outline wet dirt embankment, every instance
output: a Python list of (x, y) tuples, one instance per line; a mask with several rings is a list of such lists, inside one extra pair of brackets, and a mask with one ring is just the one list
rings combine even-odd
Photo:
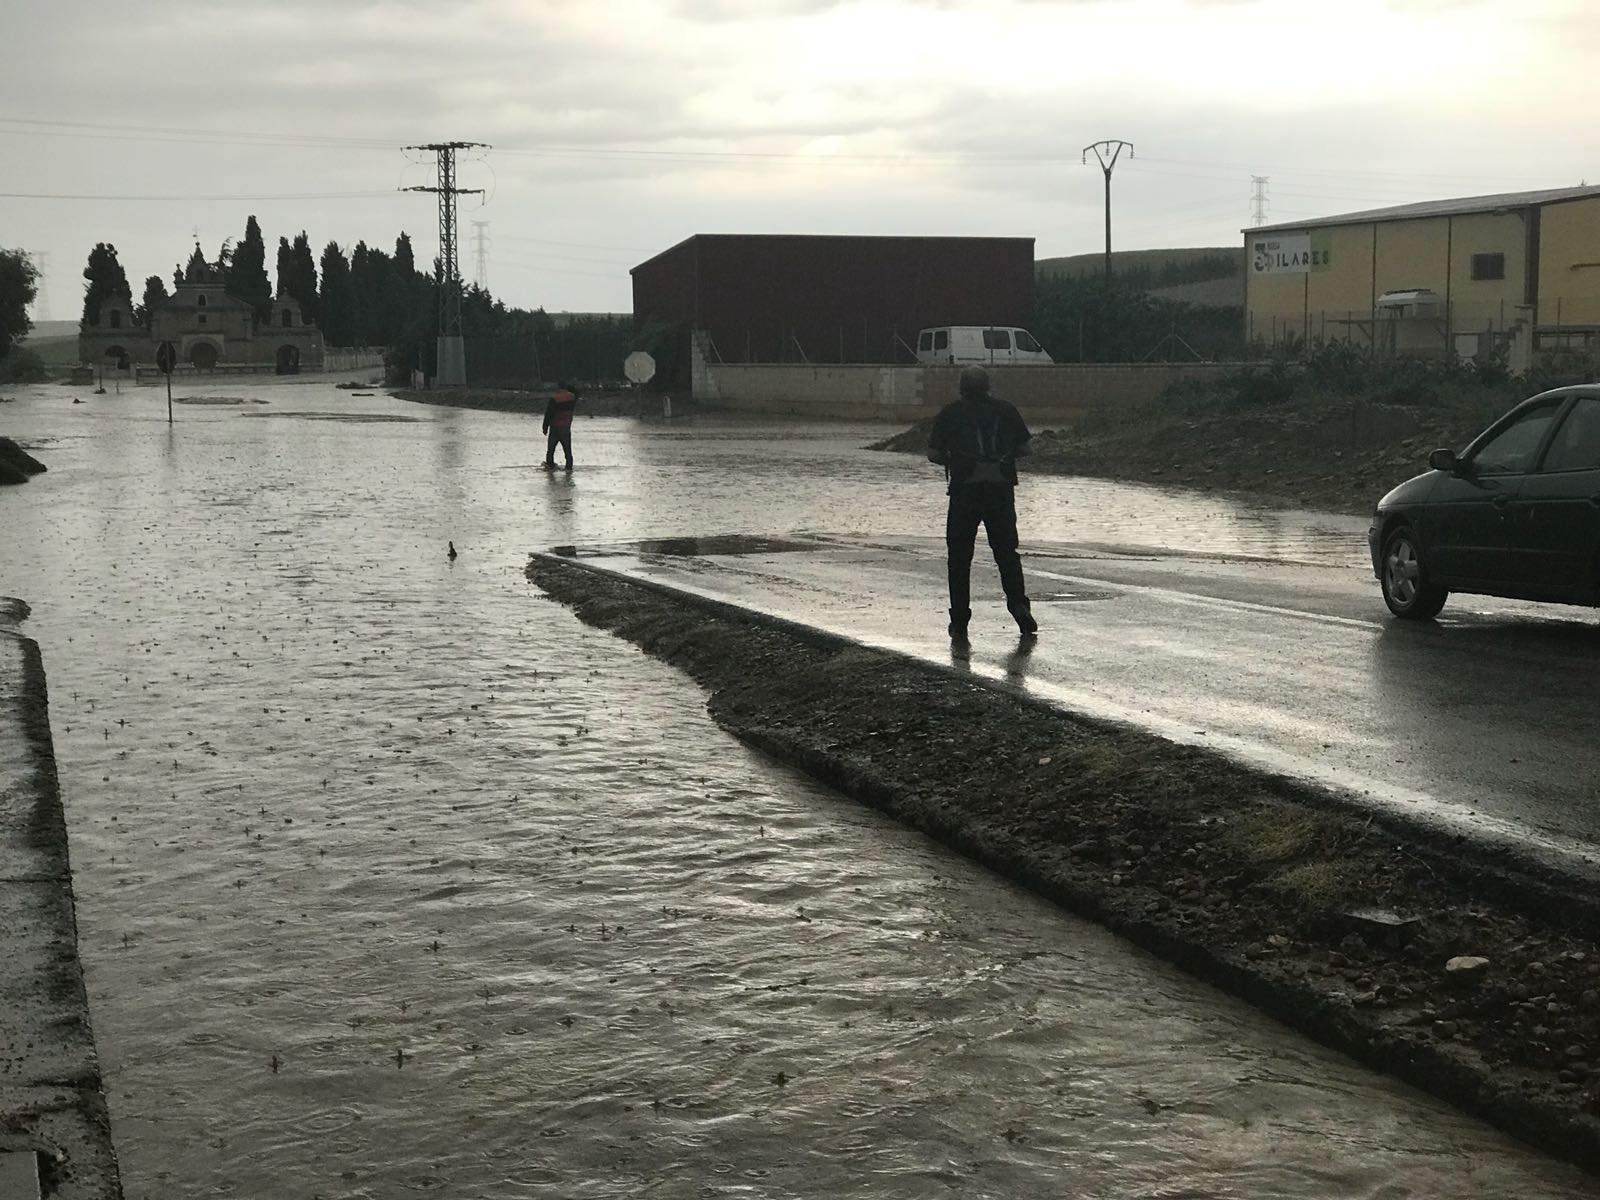
[[(1509, 404), (1486, 403), (1455, 409), (1345, 401), (1302, 403), (1264, 410), (1174, 411), (1159, 404), (1079, 429), (1039, 429), (1021, 466), (1022, 473), (1071, 475), (1247, 496), (1252, 500), (1322, 511), (1368, 515), (1384, 492), (1426, 469), (1429, 452), (1440, 447), (1462, 448)], [(925, 454), (931, 419), (866, 447), (875, 450)]]
[(6, 1161), (8, 1171), (37, 1172), (43, 1195), (64, 1200), (115, 1200), (122, 1195), (78, 953), (74, 899), (65, 824), (51, 736), (44, 669), (37, 644), (15, 631), (28, 609), (21, 602), (0, 597), (0, 963), (0, 1137), (0, 1155), (22, 1155)]
[(1600, 905), (1577, 884), (1523, 873), (1462, 841), (1395, 829), (1308, 786), (1257, 774), (1209, 752), (1080, 718), (955, 670), (853, 645), (833, 635), (611, 576), (554, 556), (537, 555), (527, 569), (529, 579), (588, 623), (611, 631), (687, 672), (707, 690), (709, 712), (731, 733), (1245, 999), (1314, 1038), (1411, 1082), (1559, 1156), (1600, 1173)]

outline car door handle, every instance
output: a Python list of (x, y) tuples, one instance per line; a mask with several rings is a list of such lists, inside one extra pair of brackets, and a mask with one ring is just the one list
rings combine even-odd
[(1595, 507), (1600, 508), (1600, 493), (1592, 495), (1589, 499), (1589, 503)]
[(1492, 499), (1492, 504), (1498, 509), (1502, 510), (1507, 507), (1510, 501), (1510, 497), (1504, 494), (1497, 494)]

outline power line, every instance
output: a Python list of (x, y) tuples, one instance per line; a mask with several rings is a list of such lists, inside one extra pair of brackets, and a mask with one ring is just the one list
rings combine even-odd
[[(1034, 167), (1078, 166), (1086, 163), (1057, 157), (974, 153), (820, 153), (813, 151), (753, 150), (584, 146), (559, 143), (534, 143), (521, 146), (498, 146), (497, 153), (531, 157), (583, 159), (595, 161), (655, 161), (693, 164), (787, 162), (811, 165), (865, 164), (918, 165), (1010, 164)], [(292, 134), (186, 127), (79, 121), (44, 118), (0, 117), (0, 133), (147, 141), (255, 145), (390, 152), (401, 147), (396, 141), (336, 135)], [(1135, 169), (1144, 170), (1143, 162), (1213, 171), (1233, 169), (1240, 172), (1267, 169), (1280, 174), (1391, 181), (1389, 186), (1403, 186), (1405, 181), (1478, 181), (1499, 184), (1549, 182), (1546, 177), (1314, 167), (1157, 157), (1144, 159)], [(1238, 176), (1200, 175), (1221, 180)], [(1192, 178), (1190, 172), (1164, 172)], [(7, 198), (34, 198), (12, 194)]]
[(372, 139), (343, 137), (334, 135), (255, 133), (247, 131), (154, 126), (32, 118), (0, 117), (0, 131), (4, 132), (69, 137), (118, 138), (126, 140), (218, 142), (228, 144), (266, 144), (308, 148), (365, 149), (393, 151), (399, 143)]
[(1515, 176), (1382, 171), (1333, 167), (1312, 168), (1271, 164), (1186, 160), (1147, 156), (1144, 162), (1217, 168), (1233, 167), (1242, 170), (1265, 169), (1286, 174), (1388, 177), (1398, 179), (1421, 179), (1492, 180), (1526, 182), (1541, 182), (1545, 177), (1513, 177)]
[(659, 247), (624, 246), (586, 243), (526, 237), (502, 233), (498, 236), (504, 240), (508, 241), (577, 248), (615, 250), (631, 252), (657, 253)]
[(496, 260), (498, 264), (520, 270), (545, 274), (555, 274), (607, 279), (620, 282), (627, 279), (627, 271), (607, 272), (596, 272), (577, 269), (555, 267), (512, 260), (501, 257)]
[(213, 194), (207, 195), (181, 194), (136, 194), (0, 192), (0, 199), (135, 202), (195, 201), (200, 202), (283, 201), (341, 199), (369, 199), (383, 197), (393, 198), (393, 192), (377, 191), (353, 191), (349, 192), (334, 192), (234, 195)]

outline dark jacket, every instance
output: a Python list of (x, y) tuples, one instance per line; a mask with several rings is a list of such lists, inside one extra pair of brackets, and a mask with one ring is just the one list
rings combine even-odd
[(928, 457), (931, 461), (945, 465), (952, 489), (969, 482), (1004, 482), (1014, 486), (1017, 481), (1015, 459), (1029, 452), (1027, 445), (1032, 436), (1016, 407), (991, 395), (977, 398), (965, 397), (945, 407), (936, 417), (930, 434)]
[(554, 393), (547, 405), (544, 416), (542, 430), (547, 433), (553, 428), (558, 429), (569, 428), (572, 423), (577, 397), (575, 393), (567, 389), (563, 388)]

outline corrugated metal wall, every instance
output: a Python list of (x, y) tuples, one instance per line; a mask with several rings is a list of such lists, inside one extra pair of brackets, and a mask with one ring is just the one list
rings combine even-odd
[(986, 238), (697, 235), (633, 269), (635, 321), (640, 327), (656, 323), (707, 330), (717, 356), (728, 362), (886, 363), (910, 361), (917, 329), (946, 324), (1027, 325), (1033, 302), (1033, 238)]

